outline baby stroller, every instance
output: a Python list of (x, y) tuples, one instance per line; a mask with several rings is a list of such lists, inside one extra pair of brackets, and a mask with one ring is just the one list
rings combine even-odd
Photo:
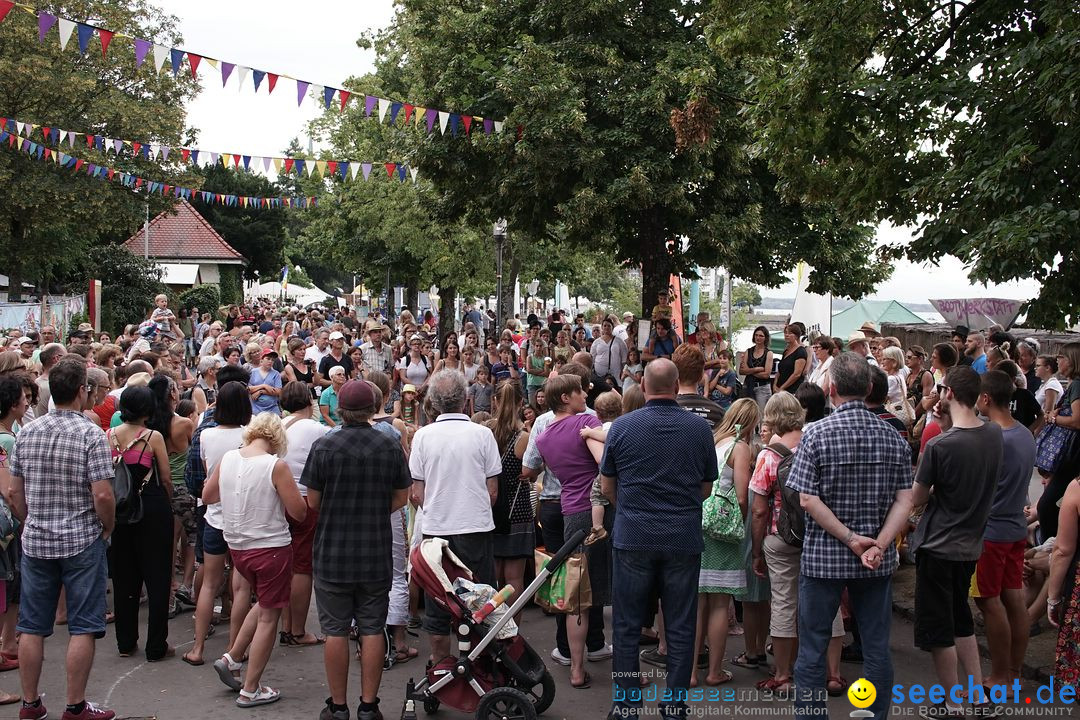
[[(436, 712), (442, 703), (461, 712), (475, 713), (477, 720), (515, 719), (534, 720), (550, 706), (555, 696), (555, 683), (541, 658), (519, 634), (501, 641), (496, 637), (510, 619), (531, 600), (539, 588), (583, 541), (587, 531), (579, 530), (555, 555), (501, 617), (493, 623), (490, 618), (477, 622), (473, 621), (473, 613), (453, 590), (452, 583), (458, 578), (471, 579), (471, 572), (448, 548), (445, 540), (434, 538), (424, 540), (411, 555), (414, 576), (422, 589), (451, 614), (451, 623), (457, 638), (459, 657), (450, 656), (427, 668), (425, 677), (418, 682), (410, 678), (406, 693), (406, 706), (420, 701), (428, 714)], [(441, 559), (440, 567), (432, 559)]]

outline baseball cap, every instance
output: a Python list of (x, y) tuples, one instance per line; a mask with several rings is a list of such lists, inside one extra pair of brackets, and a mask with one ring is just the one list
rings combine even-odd
[(37, 342), (34, 338), (27, 336), (23, 336), (20, 338), (19, 345), (28, 343), (33, 344), (37, 344)]
[(265, 357), (270, 356), (278, 357), (278, 353), (271, 348), (268, 348), (263, 350), (261, 357)]
[(358, 411), (374, 407), (375, 402), (375, 396), (370, 383), (364, 380), (356, 379), (344, 384), (338, 394), (338, 408), (353, 411)]
[(333, 331), (329, 336), (329, 340), (333, 341), (334, 340), (344, 340), (345, 337), (343, 333), (339, 331)]

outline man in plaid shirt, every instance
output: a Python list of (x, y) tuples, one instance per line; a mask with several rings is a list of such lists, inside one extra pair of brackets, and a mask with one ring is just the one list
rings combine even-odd
[[(826, 712), (826, 651), (843, 590), (847, 587), (862, 639), (865, 677), (879, 688), (890, 688), (894, 680), (889, 648), (892, 604), (891, 578), (899, 559), (893, 542), (906, 522), (912, 507), (912, 475), (909, 446), (897, 432), (867, 409), (864, 401), (871, 387), (870, 367), (863, 357), (847, 351), (833, 361), (831, 394), (836, 412), (806, 428), (787, 483), (801, 495), (801, 505), (807, 513), (799, 586), (799, 651), (794, 673), (798, 692), (795, 709), (797, 716), (824, 716)], [(871, 709), (878, 720), (888, 717), (890, 693), (880, 691)]]
[(49, 387), (55, 410), (27, 425), (18, 436), (10, 465), (11, 483), (8, 499), (14, 514), (24, 521), (21, 600), (17, 630), (22, 634), (19, 649), (20, 673), (24, 693), (20, 720), (40, 720), (48, 716), (38, 690), (45, 638), (52, 634), (61, 589), (66, 591), (70, 640), (67, 655), (67, 705), (62, 720), (111, 720), (115, 714), (86, 703), (85, 690), (94, 655), (95, 638), (105, 634), (105, 600), (107, 579), (106, 540), (113, 531), (115, 503), (112, 487), (114, 470), (107, 438), (100, 428), (81, 413), (89, 394), (85, 361), (74, 354), (61, 359), (49, 372)]

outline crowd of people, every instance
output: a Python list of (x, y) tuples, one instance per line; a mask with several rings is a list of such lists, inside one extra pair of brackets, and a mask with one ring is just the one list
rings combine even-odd
[[(452, 654), (450, 617), (410, 579), (408, 551), (426, 537), (441, 537), (481, 583), (523, 591), (537, 546), (555, 550), (581, 529), (592, 604), (554, 617), (552, 661), (568, 667), (571, 688), (590, 688), (589, 664), (610, 660), (617, 693), (612, 716), (640, 709), (641, 662), (666, 668), (668, 689), (752, 682), (761, 690), (792, 693), (797, 715), (821, 714), (826, 697), (847, 692), (842, 662), (859, 662), (875, 687), (891, 687), (891, 579), (901, 561), (915, 564), (915, 645), (931, 654), (936, 675), (947, 688), (968, 674), (977, 688), (1008, 684), (1020, 674), (1030, 633), (1057, 628), (1057, 681), (1076, 686), (1080, 664), (1080, 587), (1076, 582), (1080, 467), (1080, 343), (1068, 343), (1052, 355), (997, 328), (975, 334), (962, 327), (928, 352), (865, 326), (845, 339), (809, 333), (799, 321), (784, 327), (784, 350), (773, 352), (767, 327), (754, 329), (751, 346), (736, 353), (704, 312), (684, 341), (677, 333), (666, 293), (660, 294), (644, 338), (634, 314), (512, 319), (501, 329), (479, 306), (467, 305), (458, 329), (439, 335), (436, 316), (402, 310), (393, 321), (354, 309), (301, 309), (266, 300), (220, 309), (170, 309), (164, 295), (116, 338), (81, 325), (61, 342), (55, 327), (10, 332), (0, 350), (0, 529), (4, 534), (0, 670), (20, 670), (21, 694), (0, 694), (0, 702), (21, 702), (20, 719), (42, 720), (47, 714), (39, 689), (44, 643), (58, 622), (69, 626), (65, 720), (107, 720), (115, 715), (85, 698), (96, 639), (114, 622), (117, 653), (157, 662), (176, 657), (168, 621), (193, 607), (194, 643), (179, 659), (195, 668), (209, 664), (242, 708), (273, 703), (282, 694), (261, 681), (274, 646), (323, 646), (329, 695), (319, 717), (347, 720), (350, 638), (361, 666), (360, 720), (380, 719), (379, 688), (384, 667), (421, 656), (408, 637), (426, 632), (433, 664)], [(977, 692), (930, 709), (936, 716), (962, 715), (962, 702), (990, 708), (993, 694)], [(969, 596), (982, 614), (991, 668), (982, 674)], [(229, 634), (221, 656), (208, 655), (207, 639), (227, 621)], [(686, 714), (685, 696), (675, 694), (663, 708), (670, 718)], [(880, 692), (870, 709), (878, 719), (889, 713), (890, 693)], [(731, 634), (743, 635), (744, 650), (729, 659), (725, 644)], [(1044, 478), (1040, 498), (1028, 497), (1033, 471)], [(313, 596), (319, 633), (307, 626)], [(145, 633), (138, 622), (141, 601), (147, 605)]]

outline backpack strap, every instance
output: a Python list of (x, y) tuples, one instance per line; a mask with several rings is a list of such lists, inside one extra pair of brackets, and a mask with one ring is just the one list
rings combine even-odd
[(776, 442), (770, 444), (766, 447), (773, 452), (780, 456), (781, 460), (785, 459), (793, 454), (790, 449), (781, 443)]

